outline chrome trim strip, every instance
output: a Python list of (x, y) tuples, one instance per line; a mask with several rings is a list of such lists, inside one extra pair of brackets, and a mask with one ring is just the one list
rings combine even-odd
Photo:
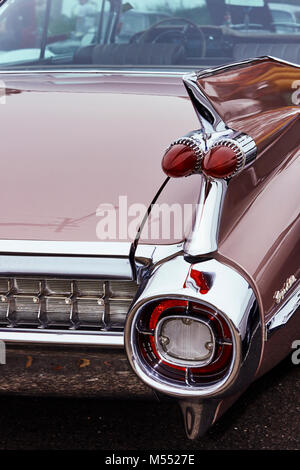
[[(154, 70), (148, 70), (151, 67), (138, 69), (139, 68), (124, 69), (120, 68), (116, 69), (90, 68), (84, 68), (80, 66), (77, 68), (55, 68), (50, 66), (43, 69), (10, 69), (0, 68), (0, 74), (22, 74), (27, 75), (40, 74), (44, 74), (48, 75), (52, 73), (68, 74), (72, 73), (81, 74), (100, 74), (104, 75), (108, 74), (125, 75), (143, 75), (166, 76), (174, 76), (179, 77), (192, 75), (186, 70), (195, 70), (195, 66), (190, 66), (182, 67), (182, 69), (178, 70), (178, 66), (172, 66), (177, 68), (177, 70), (171, 70), (165, 67), (160, 70), (158, 70), (160, 66), (155, 66)], [(208, 68), (204, 65), (202, 69), (200, 69), (198, 76), (200, 78), (226, 70), (232, 68), (249, 65), (269, 59), (276, 62), (300, 68), (299, 64), (294, 63), (286, 60), (277, 58), (273, 56), (261, 56), (263, 57), (254, 58), (243, 61), (231, 63), (227, 65), (217, 66), (212, 68)]]
[(103, 279), (108, 280), (112, 279), (125, 280), (131, 280), (133, 276), (129, 258), (87, 257), (75, 256), (77, 257), (49, 256), (28, 256), (0, 255), (0, 275), (7, 277), (30, 276), (49, 277), (80, 278)]
[[(66, 241), (51, 241), (29, 240), (2, 240), (0, 242), (0, 260), (3, 253), (5, 255), (10, 254), (15, 255), (19, 254), (34, 255), (52, 255), (92, 257), (107, 257), (112, 259), (129, 258), (131, 246), (131, 242), (88, 242)], [(183, 242), (169, 245), (156, 245), (139, 243), (135, 255), (136, 259), (141, 260), (148, 264), (151, 262), (157, 262), (183, 250)]]
[(113, 332), (115, 333), (107, 332), (95, 333), (74, 331), (70, 332), (57, 330), (49, 331), (26, 329), (20, 330), (16, 328), (15, 329), (1, 328), (0, 331), (0, 340), (9, 343), (41, 343), (67, 345), (92, 346), (96, 346), (118, 348), (124, 348), (124, 336), (122, 332)]
[(233, 137), (234, 144), (238, 146), (243, 154), (244, 157), (243, 168), (248, 166), (249, 165), (256, 159), (257, 155), (257, 147), (255, 141), (248, 135), (243, 133), (239, 133)]
[(185, 255), (194, 257), (209, 254), (216, 251), (218, 247), (218, 242), (219, 228), (225, 196), (227, 191), (228, 182), (223, 179), (217, 180), (213, 180), (202, 176), (201, 188), (199, 197), (198, 206), (195, 222), (191, 233), (184, 244), (184, 251)]
[(76, 241), (26, 240), (14, 240), (2, 239), (0, 242), (0, 253), (45, 254), (63, 255), (106, 256), (117, 257), (121, 256), (128, 257), (130, 252), (131, 244), (130, 242), (80, 242)]
[(270, 320), (266, 323), (267, 335), (267, 339), (276, 331), (281, 328), (284, 327), (296, 312), (300, 306), (300, 283), (299, 283), (291, 294), (279, 308)]
[[(42, 74), (49, 75), (58, 73), (61, 74), (69, 75), (70, 73), (74, 74), (91, 75), (100, 74), (104, 76), (107, 75), (133, 75), (131, 76), (148, 75), (169, 77), (183, 77), (187, 72), (187, 66), (180, 71), (174, 71), (166, 69), (158, 70), (156, 69), (152, 70), (126, 69), (103, 69), (97, 68), (85, 69), (80, 67), (76, 68), (55, 69), (50, 67), (43, 69), (30, 69), (32, 70), (26, 69), (22, 70), (18, 69), (6, 69), (4, 68), (0, 69), (0, 74), (6, 75), (8, 74), (27, 75)], [(191, 65), (190, 69), (195, 69)]]

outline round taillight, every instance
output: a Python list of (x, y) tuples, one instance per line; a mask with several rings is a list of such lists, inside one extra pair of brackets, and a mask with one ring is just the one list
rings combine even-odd
[(187, 138), (185, 139), (181, 139), (173, 143), (166, 152), (163, 158), (162, 163), (162, 168), (165, 173), (170, 177), (177, 178), (191, 175), (193, 173), (197, 172), (200, 168), (200, 163), (203, 156), (202, 151), (198, 144), (193, 139)]
[(242, 152), (237, 145), (229, 141), (225, 141), (224, 143), (217, 143), (204, 157), (202, 161), (202, 170), (204, 174), (210, 177), (217, 178), (227, 178), (232, 176), (242, 167), (243, 161), (243, 156)]
[(233, 347), (231, 332), (223, 318), (212, 309), (203, 305), (180, 299), (166, 299), (150, 305), (145, 309), (139, 318), (135, 332), (137, 345), (143, 360), (155, 373), (167, 380), (176, 381), (180, 383), (188, 383), (195, 386), (217, 380), (225, 375), (232, 360)]

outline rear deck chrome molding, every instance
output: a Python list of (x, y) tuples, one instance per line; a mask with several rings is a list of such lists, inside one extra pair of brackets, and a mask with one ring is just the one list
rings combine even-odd
[(130, 242), (81, 242), (77, 241), (25, 240), (14, 240), (2, 239), (0, 242), (0, 253), (25, 254), (33, 254), (70, 255), (93, 256), (128, 257), (130, 252), (131, 244)]
[(131, 280), (132, 276), (131, 266), (128, 258), (91, 257), (53, 256), (46, 256), (30, 255), (26, 256), (4, 255), (0, 255), (0, 275), (9, 277), (12, 276), (42, 276), (71, 278), (76, 277), (82, 278)]
[[(132, 244), (129, 242), (88, 242), (66, 241), (60, 241), (20, 240), (2, 240), (0, 242), (0, 260), (2, 255), (47, 255), (66, 256), (94, 257), (103, 258), (107, 257), (113, 259), (129, 258)], [(174, 244), (164, 245), (147, 244), (139, 243), (135, 254), (135, 258), (146, 264), (157, 262), (183, 250), (183, 242)]]
[[(238, 272), (214, 259), (193, 264), (193, 268), (205, 273), (211, 280), (210, 290), (205, 294), (201, 294), (190, 287), (184, 287), (186, 278), (189, 272), (190, 265), (182, 256), (178, 256), (156, 267), (138, 300), (129, 313), (125, 329), (125, 346), (130, 363), (136, 373), (146, 384), (160, 392), (177, 397), (219, 397), (235, 393), (240, 390), (252, 381), (260, 359), (262, 336), (261, 320), (259, 314), (255, 295), (248, 283)], [(139, 348), (135, 341), (135, 330), (141, 310), (149, 303), (157, 300), (176, 299), (191, 300), (212, 308), (225, 318), (231, 330), (233, 338), (233, 359), (226, 376), (216, 383), (194, 386), (172, 382), (157, 374), (141, 357)]]

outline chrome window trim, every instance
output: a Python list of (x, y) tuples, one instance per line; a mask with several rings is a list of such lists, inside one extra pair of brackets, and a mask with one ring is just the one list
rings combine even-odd
[[(197, 67), (194, 65), (190, 66), (185, 66), (181, 68), (177, 66), (172, 66), (178, 70), (171, 70), (166, 67), (161, 69), (160, 66), (154, 66), (154, 69), (149, 70), (150, 67), (141, 66), (141, 68), (120, 68), (116, 69), (94, 68), (86, 68), (82, 67), (74, 68), (54, 68), (32, 69), (25, 68), (11, 69), (0, 68), (0, 74), (20, 74), (31, 75), (36, 73), (41, 74), (61, 73), (67, 74), (71, 73), (94, 74), (100, 74), (104, 75), (108, 74), (127, 75), (152, 75), (188, 77), (191, 73), (190, 70), (194, 72)], [(294, 66), (300, 68), (299, 64), (294, 63), (286, 60), (277, 58), (273, 56), (264, 56), (256, 58), (252, 58), (237, 62), (234, 62), (224, 65), (212, 67), (203, 65), (204, 66), (199, 66), (199, 78), (203, 78), (206, 76), (215, 74), (233, 68), (241, 66), (245, 66), (270, 59), (274, 61), (288, 65)], [(22, 67), (20, 65), (16, 67)]]
[(142, 70), (136, 69), (102, 69), (92, 68), (90, 69), (82, 67), (76, 68), (67, 68), (63, 69), (59, 68), (55, 69), (56, 68), (34, 69), (29, 70), (27, 69), (22, 70), (18, 69), (6, 69), (4, 68), (0, 69), (0, 75), (12, 74), (25, 75), (43, 74), (47, 75), (56, 73), (69, 75), (70, 73), (74, 74), (91, 75), (99, 74), (104, 76), (107, 75), (131, 75), (133, 76), (146, 75), (170, 77), (182, 77), (187, 74), (187, 70), (194, 70), (196, 67), (190, 66), (176, 71), (165, 69), (159, 70), (155, 69), (151, 70), (141, 69)]

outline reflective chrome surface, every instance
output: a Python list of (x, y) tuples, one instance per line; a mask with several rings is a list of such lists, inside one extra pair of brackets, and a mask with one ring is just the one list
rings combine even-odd
[(68, 279), (34, 278), (29, 277), (23, 278), (15, 277), (5, 278), (0, 276), (0, 327), (17, 328), (31, 328), (72, 330), (107, 331), (123, 330), (126, 316), (130, 306), (137, 292), (138, 287), (135, 281), (113, 280)]
[[(185, 254), (193, 257), (207, 255), (212, 253), (218, 249), (218, 243), (220, 222), (227, 186), (233, 176), (240, 172), (254, 161), (257, 155), (257, 147), (255, 141), (248, 135), (244, 133), (235, 131), (227, 126), (200, 88), (197, 79), (197, 74), (189, 74), (184, 77), (184, 82), (201, 124), (201, 130), (192, 131), (184, 137), (196, 143), (199, 154), (203, 154), (216, 145), (228, 145), (236, 150), (237, 154), (237, 168), (230, 178), (226, 178), (226, 180), (202, 177), (202, 183), (199, 197), (197, 214), (193, 229), (184, 246)], [(183, 142), (184, 138), (177, 140)]]
[(143, 244), (139, 243), (136, 249), (135, 254), (135, 259), (137, 264), (148, 266), (154, 264), (155, 264), (174, 256), (174, 255), (179, 254), (183, 251), (184, 243), (165, 245), (157, 245)]
[[(261, 323), (257, 308), (256, 299), (252, 289), (244, 278), (237, 272), (214, 259), (197, 263), (192, 266), (209, 276), (211, 280), (210, 290), (205, 294), (201, 294), (190, 286), (183, 287), (191, 265), (180, 255), (173, 259), (154, 268), (152, 273), (140, 297), (129, 313), (125, 329), (125, 345), (129, 360), (137, 375), (147, 384), (159, 391), (176, 397), (203, 397), (220, 396), (245, 386), (252, 381), (260, 358), (262, 337)], [(135, 330), (139, 313), (145, 305), (155, 300), (170, 299), (175, 298), (195, 301), (212, 308), (224, 318), (228, 324), (233, 338), (233, 359), (226, 376), (216, 383), (207, 385), (195, 386), (188, 384), (175, 384), (159, 375), (142, 360), (139, 348), (135, 341)]]
[(218, 180), (208, 179), (202, 176), (201, 188), (199, 197), (198, 206), (195, 223), (192, 231), (185, 243), (184, 248), (185, 255), (194, 257), (209, 254), (215, 252), (218, 247), (218, 242), (219, 228), (223, 205), (228, 183), (223, 179)]
[(257, 148), (255, 142), (249, 135), (243, 133), (239, 133), (233, 138), (234, 144), (238, 146), (241, 151), (243, 155), (243, 163), (242, 168), (238, 169), (238, 171), (242, 170), (243, 168), (252, 163), (255, 159), (257, 155)]
[(88, 242), (66, 241), (36, 240), (14, 240), (0, 239), (0, 254), (10, 253), (15, 254), (32, 254), (65, 255), (63, 256), (72, 255), (91, 256), (128, 257), (130, 251), (131, 243), (127, 242)]
[[(108, 268), (107, 274), (112, 271), (118, 276), (121, 274), (131, 277), (131, 273), (128, 260), (132, 244), (128, 242), (88, 242), (60, 241), (20, 240), (1, 240), (0, 241), (0, 264), (2, 258), (9, 255), (12, 261), (7, 257), (5, 265), (11, 266), (11, 270), (17, 269), (17, 272), (23, 272), (22, 266), (26, 266), (27, 263), (21, 263), (21, 260), (33, 260), (35, 269), (38, 269), (40, 273), (42, 270), (34, 260), (38, 258), (43, 264), (48, 262), (51, 266), (50, 255), (57, 255), (57, 259), (67, 259), (71, 261), (80, 273), (81, 260), (86, 259), (88, 264), (93, 258), (97, 259), (96, 263), (101, 262), (101, 270), (105, 269), (105, 266), (113, 265), (117, 262), (118, 266), (117, 270), (112, 266), (115, 269)], [(140, 244), (136, 247), (135, 256), (138, 264), (147, 264), (165, 259), (183, 250), (183, 243), (178, 243), (166, 245)], [(18, 255), (36, 255), (31, 258), (18, 258)], [(65, 266), (61, 271), (66, 275), (67, 273)], [(0, 272), (5, 272), (8, 270), (0, 268)], [(60, 269), (57, 264), (54, 269)], [(30, 267), (27, 272), (33, 272)], [(59, 258), (60, 255), (65, 258)], [(11, 255), (15, 255), (14, 259)], [(43, 258), (39, 256), (43, 254)]]
[(197, 82), (197, 78), (198, 78), (196, 73), (184, 75), (183, 81), (193, 104), (196, 112), (201, 124), (202, 128), (202, 132), (205, 134), (210, 134), (213, 132), (220, 132), (222, 133), (227, 132), (227, 127), (224, 121), (216, 111), (204, 94), (200, 89)]
[(0, 276), (41, 276), (73, 278), (73, 277), (101, 279), (132, 279), (132, 272), (128, 255), (126, 258), (116, 257), (112, 258), (104, 256), (56, 256), (38, 255), (34, 256), (29, 255), (23, 256), (6, 255), (2, 254), (0, 257)]
[[(129, 254), (131, 245), (127, 243), (95, 243), (59, 242), (11, 240), (1, 240), (0, 245), (0, 278), (11, 276), (12, 286), (17, 278), (25, 276), (24, 280), (27, 285), (30, 280), (38, 282), (41, 276), (51, 277), (55, 276), (55, 282), (71, 282), (77, 275), (81, 282), (90, 283), (93, 278), (97, 282), (110, 283), (114, 285), (118, 283), (133, 284), (137, 287), (134, 281)], [(40, 309), (42, 299), (39, 291), (35, 290), (29, 293), (13, 291), (7, 288), (1, 290), (0, 307), (5, 310), (0, 327), (0, 339), (7, 342), (28, 343), (47, 343), (55, 345), (74, 344), (89, 346), (97, 345), (103, 347), (122, 348), (124, 344), (123, 331), (76, 331), (77, 320), (76, 309), (71, 308), (74, 304), (74, 298), (70, 293), (62, 296), (64, 309), (69, 309), (69, 314), (63, 316), (68, 319), (67, 326), (73, 329), (56, 329), (54, 324), (51, 329), (33, 329), (31, 324), (27, 323), (26, 328), (18, 328), (18, 322), (13, 322), (16, 317), (13, 307), (16, 301), (25, 302), (25, 318), (20, 308), (18, 314), (19, 320), (27, 318), (27, 312), (34, 321), (34, 326), (47, 327), (47, 314)], [(147, 245), (139, 245), (136, 251), (136, 263), (138, 278), (142, 269), (153, 265), (182, 252), (183, 244), (161, 246)], [(123, 302), (122, 328), (128, 308), (133, 298), (132, 294), (130, 299), (117, 296), (113, 308)], [(105, 305), (106, 315), (110, 315), (110, 305), (104, 300), (104, 306), (99, 305), (99, 309), (103, 309)], [(9, 329), (3, 324), (14, 327)], [(126, 312), (124, 308), (124, 299), (126, 303)], [(28, 309), (28, 301), (32, 308)], [(69, 299), (71, 303), (64, 303)], [(104, 317), (101, 314), (101, 322)], [(99, 300), (97, 295), (95, 301)]]
[(197, 399), (187, 399), (189, 398), (179, 400), (179, 403), (183, 416), (186, 434), (189, 439), (193, 440), (203, 436), (213, 422), (216, 411), (219, 404), (219, 400), (213, 400), (201, 401)]
[(267, 330), (267, 334), (269, 338), (277, 329), (284, 327), (287, 323), (297, 311), (300, 306), (300, 284), (299, 282), (294, 290), (286, 299), (280, 307), (276, 311), (272, 317), (268, 322), (266, 326)]
[(101, 332), (97, 333), (93, 332), (68, 331), (60, 330), (38, 330), (24, 329), (20, 330), (17, 328), (12, 330), (5, 328), (0, 328), (0, 340), (4, 341), (7, 343), (40, 343), (58, 345), (69, 345), (96, 346), (116, 348), (123, 348), (124, 344), (124, 337), (123, 332)]

